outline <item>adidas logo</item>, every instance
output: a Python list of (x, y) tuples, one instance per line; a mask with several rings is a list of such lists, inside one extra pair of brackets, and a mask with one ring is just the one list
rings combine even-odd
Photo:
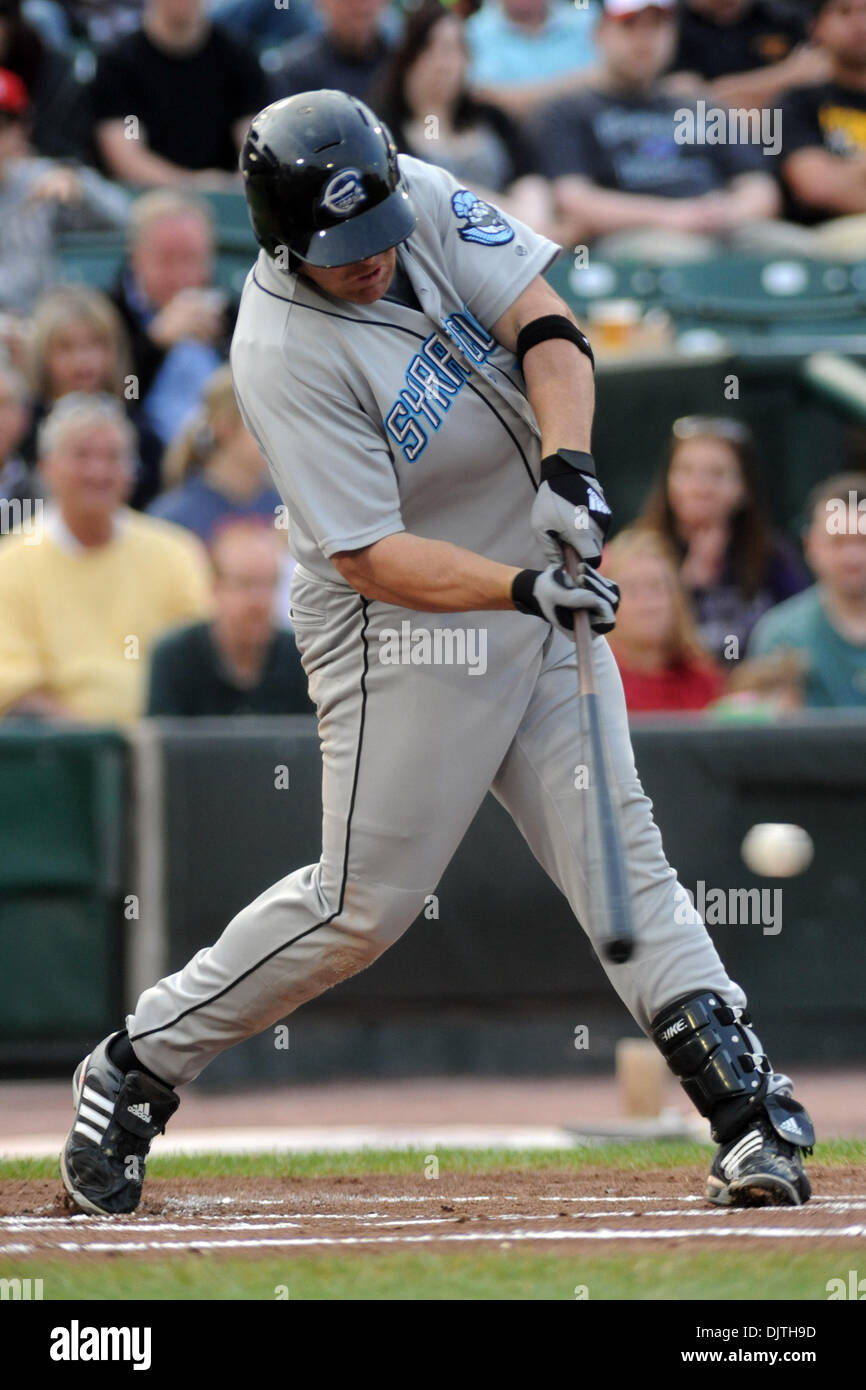
[(800, 1126), (798, 1120), (793, 1116), (780, 1123), (779, 1129), (799, 1134), (800, 1132)]
[(145, 1103), (134, 1105), (127, 1107), (128, 1113), (146, 1122), (151, 1122), (151, 1108), (149, 1103)]
[(607, 503), (599, 495), (592, 487), (588, 487), (587, 492), (587, 503), (590, 509), (595, 512), (606, 515), (611, 515), (611, 510)]

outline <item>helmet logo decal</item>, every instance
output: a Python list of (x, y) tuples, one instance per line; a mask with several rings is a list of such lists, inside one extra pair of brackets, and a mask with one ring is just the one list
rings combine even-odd
[(320, 200), (320, 207), (331, 215), (339, 217), (348, 217), (360, 206), (367, 201), (367, 192), (363, 189), (361, 171), (355, 168), (345, 168), (332, 177), (326, 186)]
[(452, 208), (457, 218), (465, 219), (466, 224), (458, 228), (459, 235), (464, 241), (478, 243), (485, 245), (503, 245), (513, 240), (515, 234), (512, 227), (492, 205), (478, 198), (477, 194), (465, 189), (461, 189), (454, 193), (451, 200)]

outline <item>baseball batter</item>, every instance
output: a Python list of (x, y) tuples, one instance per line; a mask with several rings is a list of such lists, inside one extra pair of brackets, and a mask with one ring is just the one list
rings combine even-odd
[[(292, 619), (318, 717), (323, 765), (323, 843), (320, 861), (288, 873), (235, 917), (215, 944), (143, 993), (125, 1024), (77, 1067), (74, 1083), (76, 1118), (60, 1162), (66, 1190), (88, 1212), (129, 1212), (139, 1201), (148, 1146), (180, 1103), (174, 1087), (193, 1080), (220, 1051), (272, 1025), (344, 977), (367, 967), (412, 924), (433, 892), (488, 790), (502, 803), (582, 924), (591, 921), (585, 837), (573, 612), (588, 609), (597, 684), (611, 752), (633, 900), (636, 952), (627, 964), (604, 963), (613, 987), (662, 1052), (719, 1143), (706, 1191), (715, 1204), (801, 1203), (811, 1195), (801, 1156), (814, 1142), (811, 1122), (750, 1027), (744, 992), (730, 977), (670, 866), (635, 769), (621, 684), (603, 633), (614, 625), (618, 593), (596, 570), (610, 515), (589, 449), (594, 395), (592, 350), (567, 307), (542, 277), (561, 250), (422, 160), (397, 155), (390, 134), (369, 108), (342, 93), (321, 90), (277, 102), (254, 118), (241, 158), (251, 218), (262, 249), (244, 288), (231, 356), (238, 401), (288, 509), (293, 554)], [(562, 568), (565, 542), (582, 560), (575, 580)]]

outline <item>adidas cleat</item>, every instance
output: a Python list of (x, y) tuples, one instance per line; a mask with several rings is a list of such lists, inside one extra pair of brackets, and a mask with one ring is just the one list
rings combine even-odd
[(65, 1189), (74, 1202), (85, 1211), (98, 1214), (119, 1214), (132, 1212), (140, 1202), (147, 1153), (154, 1137), (163, 1130), (180, 1102), (174, 1090), (143, 1071), (123, 1072), (110, 1058), (108, 1049), (118, 1032), (103, 1040), (76, 1068), (73, 1081), (73, 1102), (77, 1113), (60, 1158), (60, 1172)]
[(800, 1150), (811, 1153), (815, 1133), (805, 1110), (787, 1094), (778, 1092), (766, 1097), (764, 1105), (746, 1131), (720, 1147), (713, 1160), (706, 1187), (706, 1197), (717, 1206), (797, 1206), (809, 1201), (811, 1188)]

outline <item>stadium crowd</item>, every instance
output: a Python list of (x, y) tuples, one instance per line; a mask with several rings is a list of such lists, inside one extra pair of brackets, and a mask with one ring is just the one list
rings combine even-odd
[[(235, 405), (227, 359), (237, 302), (216, 282), (216, 198), (242, 195), (236, 160), (251, 116), (268, 102), (316, 87), (337, 87), (365, 100), (389, 123), (400, 150), (443, 166), (487, 200), (562, 244), (602, 256), (671, 264), (709, 259), (724, 249), (866, 261), (866, 0), (461, 0), (400, 5), (368, 0), (155, 0), (0, 0), (0, 717), (128, 724), (143, 716), (311, 712), (290, 622), (284, 509)], [(827, 524), (838, 498), (866, 513), (866, 474), (835, 469), (803, 501), (800, 536), (778, 535), (764, 509), (757, 441), (737, 417), (720, 412), (672, 421), (669, 445), (639, 515), (619, 518), (602, 565), (623, 591), (618, 625), (611, 637), (631, 711), (707, 710), (719, 717), (776, 717), (798, 707), (866, 707), (866, 528)], [(104, 290), (63, 278), (62, 237), (68, 233), (121, 233), (127, 251), (114, 283)], [(748, 139), (700, 136), (735, 106), (753, 113)]]

